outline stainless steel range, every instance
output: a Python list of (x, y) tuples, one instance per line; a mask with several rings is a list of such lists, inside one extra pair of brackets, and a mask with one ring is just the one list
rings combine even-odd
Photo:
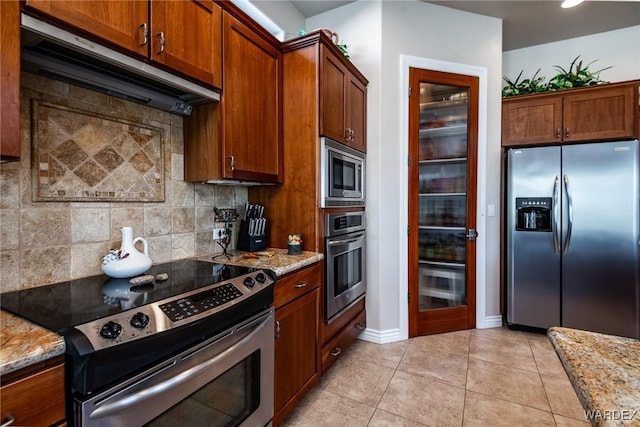
[(99, 276), (3, 294), (0, 304), (5, 309), (64, 336), (66, 344), (65, 360), (67, 399), (67, 423), (72, 426), (178, 425), (199, 426), (261, 426), (269, 424), (273, 413), (273, 336), (274, 332), (273, 295), (275, 275), (270, 271), (190, 260), (184, 260), (153, 266), (149, 274), (168, 273), (168, 280), (133, 287), (127, 279), (111, 279)]

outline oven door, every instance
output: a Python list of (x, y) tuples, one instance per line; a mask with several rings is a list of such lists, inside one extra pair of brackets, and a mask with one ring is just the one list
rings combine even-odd
[(136, 425), (159, 426), (177, 425), (188, 426), (263, 426), (270, 423), (273, 413), (274, 319), (273, 308), (262, 313), (201, 343), (110, 389), (85, 400), (75, 399), (76, 426), (131, 426)]
[(359, 231), (329, 238), (326, 241), (326, 274), (325, 319), (329, 320), (339, 312), (364, 294), (366, 289), (365, 272), (365, 231)]

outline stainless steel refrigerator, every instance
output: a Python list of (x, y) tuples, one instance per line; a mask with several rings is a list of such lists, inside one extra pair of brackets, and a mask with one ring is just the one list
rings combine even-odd
[(507, 172), (506, 229), (507, 324), (546, 328), (556, 325), (640, 339), (640, 292), (639, 269), (640, 222), (639, 217), (639, 140), (558, 146), (510, 149), (507, 154)]

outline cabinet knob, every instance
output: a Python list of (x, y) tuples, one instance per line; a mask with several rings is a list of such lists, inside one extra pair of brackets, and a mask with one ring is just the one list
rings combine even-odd
[(340, 347), (336, 347), (330, 354), (330, 355), (335, 357), (341, 354), (342, 351)]
[(275, 321), (275, 339), (278, 339), (280, 336), (280, 323), (279, 321)]
[(143, 40), (140, 46), (144, 46), (147, 45), (148, 41), (149, 35), (148, 27), (146, 23), (144, 23), (140, 25), (141, 31), (142, 29)]
[(158, 32), (157, 34), (158, 38), (159, 36), (160, 50), (156, 53), (161, 54), (165, 51), (165, 47), (166, 41), (165, 36), (163, 32)]
[(557, 128), (555, 134), (556, 139), (560, 139), (561, 135), (561, 129), (559, 128)]
[(348, 142), (349, 141), (353, 140), (354, 136), (354, 132), (351, 128), (347, 128), (345, 131), (345, 138)]
[(565, 138), (569, 138), (570, 134), (570, 131), (568, 127), (566, 128), (565, 129)]
[(232, 155), (227, 157), (230, 159), (230, 170), (228, 171), (233, 172), (235, 169), (235, 157)]

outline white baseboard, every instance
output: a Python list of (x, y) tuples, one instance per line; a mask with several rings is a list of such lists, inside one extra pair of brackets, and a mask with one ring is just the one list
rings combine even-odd
[(374, 330), (367, 328), (360, 334), (359, 339), (379, 344), (383, 344), (395, 342), (403, 340), (407, 338), (400, 335), (400, 329), (394, 329), (383, 331)]
[(487, 316), (479, 322), (477, 322), (476, 327), (478, 329), (494, 328), (501, 327), (502, 325), (502, 316), (498, 315), (499, 316)]

